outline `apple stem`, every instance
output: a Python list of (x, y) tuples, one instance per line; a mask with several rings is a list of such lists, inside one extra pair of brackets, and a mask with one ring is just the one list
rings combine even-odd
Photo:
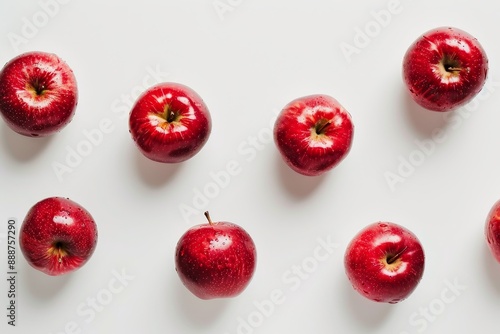
[(38, 95), (42, 95), (45, 89), (45, 85), (42, 83), (41, 83), (39, 79), (35, 79), (35, 80), (32, 84), (32, 86), (37, 96)]
[(394, 263), (403, 253), (407, 248), (407, 246), (406, 245), (403, 249), (394, 255), (391, 256), (386, 259), (387, 263), (390, 264)]
[(207, 219), (209, 224), (212, 225), (213, 225), (213, 223), (210, 216), (208, 211), (205, 211), (204, 214)]
[(174, 111), (167, 107), (167, 116), (166, 118), (167, 122), (171, 123), (172, 122), (176, 119), (176, 113)]
[(323, 133), (323, 132), (332, 122), (331, 120), (323, 119), (322, 119), (316, 123), (315, 130), (318, 135)]
[(461, 70), (461, 68), (455, 67), (449, 66), (451, 67), (447, 67), (445, 68), (447, 72), (460, 72)]

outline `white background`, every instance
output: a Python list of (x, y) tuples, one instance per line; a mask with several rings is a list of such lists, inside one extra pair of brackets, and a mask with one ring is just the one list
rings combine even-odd
[[(18, 326), (14, 329), (6, 325), (7, 284), (3, 278), (0, 283), (1, 333), (294, 333), (496, 333), (500, 308), (500, 269), (488, 252), (483, 233), (486, 214), (500, 196), (499, 113), (500, 94), (498, 5), (493, 1), (401, 1), (382, 27), (372, 14), (387, 9), (391, 1), (284, 1), (244, 0), (198, 1), (73, 1), (53, 7), (50, 17), (38, 1), (4, 1), (0, 3), (0, 62), (4, 63), (24, 51), (38, 50), (56, 53), (73, 68), (79, 87), (80, 98), (75, 118), (61, 133), (46, 139), (24, 138), (0, 123), (0, 266), (6, 268), (6, 219), (16, 217), (19, 226), (29, 208), (38, 201), (49, 196), (66, 196), (85, 206), (93, 215), (100, 229), (97, 250), (83, 269), (64, 277), (49, 277), (32, 269), (18, 252)], [(407, 48), (422, 32), (444, 25), (456, 26), (479, 38), (490, 59), (488, 90), (468, 107), (447, 115), (429, 112), (417, 107), (406, 94), (401, 78), (401, 60)], [(193, 88), (203, 97), (211, 112), (213, 123), (212, 135), (203, 150), (191, 160), (173, 167), (148, 161), (136, 149), (128, 133), (128, 105), (121, 99), (144, 90), (143, 81), (154, 83), (150, 73), (157, 71), (159, 80), (180, 82)], [(174, 251), (177, 240), (190, 226), (205, 222), (202, 211), (209, 208), (213, 219), (231, 221), (244, 227), (253, 237), (258, 251), (258, 265), (252, 282), (239, 297), (226, 300), (200, 301), (184, 288), (174, 270)], [(425, 277), (410, 298), (397, 305), (376, 304), (359, 296), (351, 287), (344, 273), (343, 254), (348, 241), (363, 227), (381, 219), (406, 226), (420, 238), (426, 253)], [(285, 166), (269, 136), (276, 113), (293, 98), (316, 93), (328, 94), (338, 99), (352, 115), (356, 133), (350, 154), (336, 169), (318, 179), (299, 176)], [(99, 128), (103, 119), (113, 125), (89, 154), (58, 179), (53, 164), (66, 164), (68, 152), (85, 146), (85, 133)], [(232, 160), (241, 168), (224, 187), (213, 188), (211, 173), (221, 173)], [(314, 260), (314, 250), (321, 245), (317, 238), (334, 241), (339, 247), (323, 261)], [(417, 162), (391, 190), (384, 174), (398, 172), (403, 160)], [(133, 277), (119, 293), (110, 294), (108, 285), (118, 271)], [(269, 299), (272, 291), (282, 291), (282, 300), (263, 316), (255, 304)], [(81, 314), (91, 299), (105, 301), (93, 318)], [(304, 264), (310, 272), (301, 279), (290, 270)], [(360, 30), (371, 29), (369, 41), (355, 40)], [(346, 57), (340, 46), (350, 44), (358, 51)], [(441, 128), (446, 139), (439, 143), (434, 142), (433, 133)], [(197, 213), (183, 218), (180, 207), (196, 208)], [(207, 190), (210, 198), (204, 204), (195, 194)], [(213, 4), (225, 5), (232, 9), (219, 13)], [(424, 154), (416, 142), (427, 142), (428, 152)], [(24, 39), (18, 46), (10, 42), (14, 35)], [(453, 293), (446, 284), (458, 284), (461, 288)], [(40, 27), (30, 30), (22, 27), (35, 22)]]

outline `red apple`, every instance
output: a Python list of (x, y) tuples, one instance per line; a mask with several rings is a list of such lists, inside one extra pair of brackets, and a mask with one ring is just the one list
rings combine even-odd
[(328, 95), (312, 95), (296, 99), (286, 105), (278, 116), (274, 126), (274, 140), (286, 164), (298, 173), (309, 176), (317, 176), (333, 168), (343, 160), (350, 150), (352, 144), (354, 127), (352, 123), (350, 114), (342, 107), (338, 101)]
[(234, 297), (240, 294), (248, 285), (254, 273), (256, 262), (256, 251), (254, 243), (249, 234), (240, 226), (227, 222), (212, 222), (207, 211), (205, 214), (209, 223), (192, 227), (181, 237), (177, 244), (175, 256), (176, 270), (181, 280), (188, 290), (201, 299), (208, 299)]
[(75, 112), (78, 98), (77, 85), (74, 75), (70, 67), (55, 54), (40, 52), (29, 52), (18, 56), (8, 62), (0, 72), (0, 113), (10, 128), (20, 134), (31, 137), (46, 136), (59, 131), (71, 121)]
[(80, 268), (89, 260), (95, 249), (98, 236), (97, 227), (90, 213), (80, 205), (66, 198), (56, 197), (51, 197), (36, 203), (28, 212), (20, 229), (20, 248), (27, 261), (32, 267), (52, 276), (64, 274)]
[(490, 250), (495, 259), (500, 263), (500, 200), (493, 205), (490, 211), (486, 220), (485, 229), (485, 236)]
[(414, 234), (405, 228), (396, 224), (387, 222), (379, 222), (367, 226), (355, 236), (347, 247), (344, 258), (345, 271), (348, 278), (355, 290), (365, 297), (376, 302), (397, 303), (405, 299), (414, 291), (421, 279), (424, 271), (425, 258), (423, 249), (419, 240)]
[(130, 133), (137, 146), (144, 156), (154, 161), (165, 163), (176, 163), (184, 161), (192, 157), (200, 151), (207, 141), (211, 131), (211, 118), (207, 107), (199, 95), (189, 87), (176, 83), (162, 83), (150, 88), (139, 97), (132, 109), (129, 120)]
[(417, 39), (408, 49), (403, 60), (403, 75), (404, 81), (412, 97), (418, 104), (427, 109), (440, 112), (452, 110), (467, 103), (479, 93), (486, 81), (488, 69), (488, 60), (484, 50), (476, 38), (466, 32), (456, 28), (448, 27), (441, 27), (427, 32)]

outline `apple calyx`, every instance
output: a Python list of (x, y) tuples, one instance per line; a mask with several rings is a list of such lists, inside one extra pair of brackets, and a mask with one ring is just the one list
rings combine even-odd
[(168, 123), (172, 123), (177, 121), (179, 120), (179, 116), (178, 113), (173, 110), (167, 105), (165, 108), (166, 110), (166, 115), (165, 119)]
[(60, 241), (57, 241), (53, 243), (53, 244), (47, 251), (48, 256), (51, 257), (57, 257), (57, 259), (58, 263), (62, 263), (62, 258), (66, 257), (68, 254), (64, 243)]
[(43, 96), (48, 89), (47, 79), (45, 78), (36, 78), (30, 81), (27, 85), (27, 90), (32, 92), (32, 93), (34, 97), (38, 97)]
[(331, 120), (323, 118), (324, 119), (319, 120), (315, 125), (314, 130), (317, 136), (318, 135), (324, 134), (324, 132), (326, 129), (332, 122)]
[(178, 112), (170, 108), (171, 107), (167, 104), (162, 112), (152, 112), (149, 114), (158, 119), (159, 119), (158, 126), (159, 126), (165, 130), (171, 126), (173, 124), (179, 122), (179, 121), (181, 117)]
[(446, 79), (450, 79), (458, 76), (463, 69), (460, 62), (452, 57), (446, 56), (441, 60), (441, 61), (438, 66), (438, 73), (440, 73), (442, 77)]
[(211, 219), (210, 215), (208, 211), (205, 211), (204, 214), (207, 219), (207, 220), (209, 224), (210, 225), (214, 225), (213, 221)]
[(395, 254), (389, 254), (381, 261), (389, 270), (393, 271), (397, 270), (397, 269), (401, 263), (401, 255), (406, 251), (407, 247), (406, 245), (404, 248)]
[(39, 81), (41, 80), (35, 79), (30, 85), (30, 90), (34, 92), (34, 95), (39, 96), (43, 95), (44, 91), (45, 93), (46, 88), (44, 84)]

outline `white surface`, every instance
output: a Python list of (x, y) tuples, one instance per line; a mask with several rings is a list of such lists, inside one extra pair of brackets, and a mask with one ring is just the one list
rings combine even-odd
[[(391, 1), (307, 1), (220, 0), (232, 9), (219, 16), (212, 1), (73, 1), (64, 4), (44, 23), (39, 1), (1, 1), (0, 6), (0, 62), (4, 63), (23, 51), (39, 50), (57, 53), (73, 68), (79, 85), (80, 99), (75, 118), (62, 132), (46, 140), (20, 137), (0, 123), (0, 250), (0, 266), (6, 268), (5, 234), (8, 217), (16, 217), (19, 226), (30, 206), (48, 196), (66, 196), (85, 206), (93, 215), (99, 226), (99, 244), (93, 257), (83, 269), (65, 277), (49, 277), (30, 269), (18, 251), (18, 327), (12, 330), (2, 312), (1, 333), (294, 333), (495, 333), (500, 305), (500, 267), (487, 252), (483, 235), (484, 220), (491, 206), (500, 197), (499, 112), (500, 94), (498, 5), (493, 1), (401, 1), (396, 14), (348, 61), (340, 49), (343, 42), (353, 45), (357, 29), (377, 28), (371, 12), (387, 9)], [(456, 26), (479, 38), (490, 59), (489, 91), (474, 107), (450, 114), (448, 123), (442, 115), (417, 108), (405, 94), (401, 78), (401, 60), (406, 49), (420, 33), (442, 25)], [(157, 80), (181, 82), (197, 90), (210, 108), (214, 127), (206, 147), (191, 160), (175, 167), (146, 161), (135, 148), (128, 132), (126, 95), (135, 94), (152, 84), (150, 71), (161, 72)], [(174, 270), (174, 248), (179, 237), (189, 226), (204, 222), (203, 209), (209, 209), (214, 220), (228, 220), (243, 226), (253, 237), (258, 249), (258, 264), (254, 279), (242, 295), (231, 300), (199, 301), (183, 287)], [(351, 154), (334, 170), (321, 178), (306, 178), (293, 173), (282, 162), (269, 136), (275, 113), (295, 97), (321, 92), (336, 97), (353, 116), (355, 136)], [(397, 305), (382, 305), (365, 300), (351, 288), (344, 274), (343, 255), (346, 245), (359, 229), (381, 219), (404, 225), (418, 235), (426, 251), (426, 269), (420, 285), (409, 299)], [(220, 172), (234, 159), (239, 165), (238, 173), (196, 214), (185, 220), (179, 209), (182, 204), (192, 206), (196, 191), (202, 191), (212, 180), (210, 172)], [(416, 141), (430, 140), (435, 129), (442, 129), (447, 137), (391, 192), (383, 173), (397, 171), (401, 159), (418, 158)], [(113, 127), (72, 172), (58, 180), (51, 164), (64, 163), (69, 148), (75, 150), (86, 140), (85, 132), (97, 128), (105, 121)], [(12, 33), (22, 36), (22, 27), (36, 15), (42, 24), (16, 51), (7, 36)], [(317, 238), (334, 241), (339, 247), (319, 262), (311, 259), (320, 243)], [(114, 270), (134, 277), (119, 293), (108, 293)], [(261, 317), (256, 304), (282, 292), (281, 303)], [(111, 296), (92, 319), (87, 303)], [(305, 279), (290, 270), (303, 264), (311, 271)], [(7, 284), (0, 280), (0, 303), (5, 311)], [(455, 281), (466, 288), (454, 293), (446, 284)], [(254, 325), (244, 331), (240, 318)]]

